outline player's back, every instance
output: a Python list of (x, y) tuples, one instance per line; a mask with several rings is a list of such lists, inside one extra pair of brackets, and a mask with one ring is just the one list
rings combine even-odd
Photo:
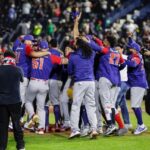
[(42, 56), (44, 57), (36, 58), (32, 58), (32, 65), (31, 74), (31, 78), (33, 78), (47, 80), (49, 79), (49, 76), (53, 66), (52, 62), (50, 58), (50, 56)]
[[(134, 54), (128, 56), (128, 60), (133, 60), (137, 61), (137, 65), (138, 64), (136, 67), (129, 67), (128, 65), (128, 73), (127, 71), (128, 75), (128, 81), (131, 87), (134, 86), (138, 86), (146, 88), (148, 87), (147, 83), (145, 70), (144, 66), (144, 62), (141, 54), (132, 55)], [(139, 64), (138, 63), (139, 60)]]
[(98, 74), (99, 78), (101, 77), (105, 77), (109, 79), (112, 83), (112, 84), (117, 85), (121, 84), (120, 83), (120, 77), (119, 68), (120, 60), (120, 56), (119, 52), (114, 49), (110, 48), (109, 52), (106, 54), (100, 56), (99, 65), (98, 71), (99, 75)]
[(26, 45), (22, 43), (20, 45), (15, 48), (17, 49), (14, 49), (14, 51), (16, 55), (16, 65), (22, 68), (24, 73), (25, 78), (26, 77), (30, 77), (31, 65), (31, 58), (26, 55)]
[(74, 65), (72, 65), (74, 72), (74, 80), (77, 81), (90, 81), (94, 80), (94, 73), (93, 69), (94, 63), (95, 52), (93, 52), (93, 54), (88, 58), (83, 57), (81, 51), (79, 50), (71, 54), (70, 59), (71, 59), (71, 63)]

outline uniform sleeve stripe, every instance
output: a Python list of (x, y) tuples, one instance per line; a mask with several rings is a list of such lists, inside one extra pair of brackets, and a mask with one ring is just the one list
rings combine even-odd
[(51, 54), (50, 57), (53, 64), (61, 64), (61, 58), (55, 55)]
[(30, 54), (32, 51), (32, 47), (30, 45), (26, 45), (25, 50), (27, 56), (30, 56)]

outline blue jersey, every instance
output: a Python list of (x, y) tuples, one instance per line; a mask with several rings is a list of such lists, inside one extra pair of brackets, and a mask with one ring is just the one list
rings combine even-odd
[(30, 77), (31, 67), (31, 59), (28, 55), (27, 57), (26, 49), (26, 45), (22, 43), (21, 42), (18, 46), (13, 49), (16, 55), (16, 65), (22, 68), (24, 74), (24, 78), (25, 77), (29, 78)]
[(68, 74), (74, 78), (74, 82), (83, 81), (91, 81), (95, 80), (94, 76), (93, 65), (94, 67), (94, 62), (95, 52), (93, 51), (92, 57), (88, 58), (83, 57), (80, 49), (79, 49), (75, 52), (71, 53), (69, 60), (68, 67)]
[(12, 48), (14, 52), (18, 46), (22, 44), (20, 40), (21, 39), (16, 39), (13, 44), (13, 47)]
[(97, 39), (96, 38), (96, 42), (92, 40), (91, 41), (89, 44), (89, 45), (94, 51), (99, 53), (100, 56), (99, 61), (98, 69), (95, 71), (96, 79), (99, 79), (100, 77), (104, 77), (111, 81), (112, 84), (116, 86), (120, 86), (121, 81), (120, 76), (120, 68), (122, 68), (122, 70), (125, 66), (124, 60), (123, 59), (119, 52), (113, 48), (108, 47), (104, 47), (101, 40)]
[(104, 54), (101, 55), (99, 61), (99, 65), (97, 73), (98, 78), (103, 77), (104, 77), (111, 81), (113, 85), (118, 86), (120, 86), (121, 81), (120, 76), (120, 71), (119, 69), (120, 65), (122, 62), (123, 61), (121, 56), (119, 52), (113, 48), (109, 48), (109, 49), (108, 53)]
[(61, 62), (61, 58), (59, 57), (53, 56), (55, 55), (52, 55), (48, 56), (44, 56), (40, 58), (32, 58), (32, 63), (31, 78), (33, 78), (47, 80), (49, 79), (49, 76), (53, 67), (53, 64), (60, 64)]
[(135, 54), (133, 54), (129, 55), (127, 60), (126, 63), (128, 67), (128, 82), (131, 88), (132, 87), (139, 87), (148, 88), (148, 86), (146, 78), (146, 74), (145, 72), (143, 59), (141, 54), (139, 53)]
[[(61, 80), (62, 70), (62, 66), (61, 66), (57, 64), (56, 63), (53, 67), (52, 71), (50, 75), (50, 79), (59, 80)], [(55, 55), (59, 57), (62, 57), (62, 53), (55, 49), (50, 49), (51, 54)]]

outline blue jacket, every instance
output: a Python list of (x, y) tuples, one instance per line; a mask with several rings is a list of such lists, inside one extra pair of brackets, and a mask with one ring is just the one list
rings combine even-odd
[(16, 46), (13, 50), (15, 52), (16, 56), (16, 65), (22, 68), (24, 74), (24, 78), (25, 77), (29, 78), (30, 77), (31, 69), (31, 59), (28, 55), (27, 57), (26, 50), (26, 45), (22, 43), (20, 43), (20, 44)]
[(144, 67), (143, 59), (141, 54), (139, 53), (135, 54), (133, 54), (129, 55), (127, 60), (126, 63), (128, 67), (128, 82), (131, 88), (132, 87), (139, 87), (148, 88), (147, 80), (146, 79), (146, 75)]
[(111, 81), (112, 84), (116, 86), (120, 86), (121, 82), (120, 75), (120, 67), (122, 70), (125, 66), (124, 60), (122, 58), (118, 51), (113, 48), (106, 47), (97, 45), (94, 41), (90, 41), (89, 45), (95, 52), (99, 52), (100, 56), (99, 60), (99, 64), (97, 70), (96, 72), (95, 70), (96, 79), (99, 79), (100, 77), (104, 77)]
[(94, 73), (93, 69), (94, 63), (95, 52), (93, 52), (92, 56), (89, 58), (85, 58), (82, 56), (81, 49), (79, 49), (75, 52), (71, 53), (69, 60), (68, 67), (68, 74), (73, 77), (74, 81), (74, 82), (83, 81), (92, 81), (96, 80), (94, 78)]
[(104, 77), (111, 81), (112, 84), (116, 86), (120, 86), (121, 81), (120, 76), (120, 70), (119, 68), (122, 62), (121, 62), (122, 60), (120, 59), (122, 59), (118, 51), (117, 51), (113, 48), (109, 48), (109, 50), (107, 54), (105, 54), (101, 55), (99, 62), (98, 74), (99, 78), (102, 77)]

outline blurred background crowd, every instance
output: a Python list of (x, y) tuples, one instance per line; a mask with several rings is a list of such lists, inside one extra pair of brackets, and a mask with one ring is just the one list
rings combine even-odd
[(0, 24), (0, 47), (3, 49), (11, 49), (12, 43), (18, 36), (28, 34), (33, 34), (37, 38), (46, 38), (49, 42), (52, 37), (57, 39), (61, 49), (63, 50), (66, 43), (67, 43), (71, 40), (72, 36), (71, 31), (72, 33), (73, 20), (71, 17), (72, 7), (78, 7), (80, 12), (82, 12), (81, 24), (80, 25), (81, 32), (88, 34), (94, 34), (101, 38), (108, 34), (112, 33), (119, 39), (122, 44), (126, 43), (126, 35), (128, 31), (133, 33), (134, 37), (141, 45), (147, 49), (150, 49), (150, 0), (12, 0), (4, 1), (6, 0), (1, 0), (0, 5), (0, 17), (1, 15)]
[[(108, 34), (113, 34), (119, 41), (123, 45), (126, 52), (127, 35), (129, 31), (133, 33), (133, 37), (141, 46), (143, 48), (150, 50), (150, 0), (6, 0), (8, 1), (2, 0), (0, 2), (0, 17), (1, 15), (0, 24), (0, 51), (3, 50), (12, 49), (13, 42), (15, 41), (17, 37), (21, 35), (32, 34), (37, 39), (45, 39), (49, 42), (53, 38), (57, 39), (60, 49), (64, 50), (65, 48), (72, 40), (73, 19), (71, 13), (76, 6), (82, 14), (82, 17), (79, 26), (80, 31), (84, 34), (93, 34), (97, 36), (102, 39)], [(150, 84), (150, 57), (144, 56), (145, 67), (147, 74), (147, 78)]]

